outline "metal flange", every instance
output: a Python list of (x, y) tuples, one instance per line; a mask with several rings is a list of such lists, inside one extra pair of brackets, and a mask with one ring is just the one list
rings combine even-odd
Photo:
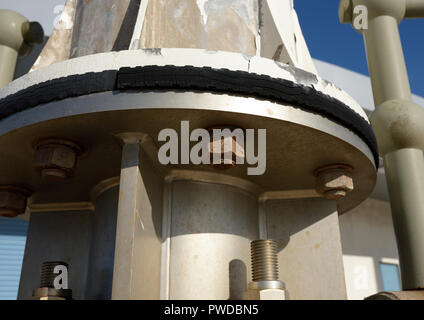
[(27, 205), (28, 197), (31, 197), (32, 192), (29, 188), (13, 185), (0, 185), (0, 216), (11, 218), (16, 217), (25, 213)]
[[(9, 168), (19, 162), (21, 168), (32, 168), (28, 152), (20, 148), (35, 136), (61, 136), (90, 146), (90, 155), (78, 162), (78, 179), (71, 178), (59, 188), (52, 188), (26, 169), (16, 173), (38, 191), (33, 199), (35, 204), (58, 202), (79, 202), (90, 201), (90, 191), (99, 181), (120, 175), (121, 147), (114, 136), (120, 132), (142, 131), (152, 138), (155, 145), (160, 146), (157, 133), (166, 128), (181, 131), (181, 120), (189, 120), (191, 129), (208, 128), (219, 123), (235, 127), (267, 130), (266, 171), (262, 176), (247, 176), (247, 164), (234, 167), (225, 171), (226, 175), (243, 179), (265, 191), (315, 190), (315, 169), (331, 163), (347, 163), (355, 167), (353, 178), (356, 183), (355, 189), (338, 202), (340, 213), (357, 205), (371, 193), (376, 181), (376, 157), (375, 139), (365, 114), (356, 102), (344, 92), (313, 74), (266, 59), (255, 57), (249, 59), (239, 54), (188, 49), (162, 49), (154, 52), (143, 50), (95, 55), (73, 59), (38, 70), (19, 79), (0, 92), (0, 102), (3, 119), (0, 128), (0, 146), (9, 152), (9, 157), (0, 158), (0, 171), (6, 182), (15, 180)], [(209, 172), (215, 172), (210, 166), (176, 165), (169, 168)], [(225, 81), (208, 81), (215, 75), (231, 80), (232, 85), (225, 90), (221, 86)], [(24, 97), (26, 102), (10, 104), (19, 96)], [(61, 96), (56, 96), (57, 87), (66, 88)], [(205, 81), (192, 82), (199, 76), (204, 77)], [(198, 87), (207, 83), (213, 83), (213, 87)], [(144, 73), (147, 69), (153, 71), (148, 78)], [(261, 82), (268, 87), (259, 91)], [(254, 81), (255, 86), (246, 85), (248, 81)], [(184, 78), (184, 73), (190, 74), (192, 78)], [(151, 159), (157, 158), (157, 154), (150, 154)], [(166, 82), (166, 74), (173, 80)], [(44, 89), (53, 94), (42, 93)], [(11, 158), (18, 159), (13, 164)], [(153, 86), (159, 84), (159, 90)]]

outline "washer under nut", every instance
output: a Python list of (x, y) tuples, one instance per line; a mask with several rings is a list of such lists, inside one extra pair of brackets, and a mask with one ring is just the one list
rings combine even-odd
[(36, 168), (44, 179), (52, 181), (61, 181), (70, 178), (74, 173), (76, 166), (78, 156), (82, 153), (82, 148), (77, 144), (68, 140), (58, 139), (44, 139), (36, 143), (35, 150), (35, 166)]
[(352, 177), (353, 169), (351, 166), (343, 164), (335, 164), (331, 165), (328, 165), (315, 170), (316, 184), (315, 188), (316, 188), (317, 193), (321, 194), (324, 198), (331, 200), (338, 200), (343, 198), (347, 196), (347, 194), (354, 190), (353, 178)]

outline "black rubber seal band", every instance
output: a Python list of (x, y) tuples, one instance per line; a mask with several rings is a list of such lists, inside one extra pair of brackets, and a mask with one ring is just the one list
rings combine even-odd
[(188, 91), (220, 93), (263, 99), (283, 104), (289, 104), (294, 107), (323, 116), (351, 130), (367, 144), (373, 154), (376, 166), (379, 167), (379, 158), (376, 137), (368, 122), (355, 111), (342, 102), (310, 87), (287, 80), (274, 78), (242, 71), (233, 71), (225, 69), (214, 69), (209, 67), (146, 66), (133, 68), (125, 67), (118, 70), (111, 70), (95, 73), (76, 75), (51, 80), (27, 88), (15, 94), (10, 95), (0, 101), (0, 120), (21, 111), (43, 104), (58, 100), (94, 93), (117, 90), (144, 90), (148, 91), (161, 90)]

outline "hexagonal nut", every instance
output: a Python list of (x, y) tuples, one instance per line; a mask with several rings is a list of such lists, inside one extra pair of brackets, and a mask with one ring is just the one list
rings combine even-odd
[[(226, 170), (236, 166), (238, 158), (244, 160), (245, 155), (243, 145), (241, 145), (240, 141), (244, 141), (244, 134), (243, 130), (239, 128), (225, 127), (214, 127), (209, 130), (211, 141), (209, 144), (210, 156), (210, 162), (213, 168), (220, 170)], [(222, 130), (222, 136), (215, 138), (213, 132), (214, 129)], [(225, 158), (226, 155), (225, 152), (229, 149), (228, 146), (231, 146), (231, 155), (227, 156), (227, 162)], [(215, 157), (221, 160), (219, 163), (214, 163)]]
[(354, 190), (354, 187), (352, 175), (353, 170), (351, 166), (343, 165), (330, 165), (319, 169), (315, 171), (316, 179), (316, 191), (320, 194), (327, 199), (334, 200), (338, 200), (342, 198), (346, 197), (346, 195)]
[(244, 300), (286, 300), (286, 291), (281, 289), (266, 289), (260, 290), (248, 289), (244, 294)]
[(31, 195), (31, 191), (25, 188), (14, 186), (0, 186), (0, 216), (12, 218), (16, 217), (25, 213), (27, 205), (27, 198)]
[(80, 147), (72, 142), (59, 140), (47, 140), (37, 143), (34, 161), (35, 168), (39, 171), (41, 176), (49, 180), (63, 180), (68, 178), (73, 175), (75, 168), (76, 168), (77, 158), (81, 151)]

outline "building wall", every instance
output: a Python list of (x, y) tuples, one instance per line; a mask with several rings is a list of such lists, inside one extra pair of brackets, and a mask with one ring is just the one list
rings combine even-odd
[(280, 277), (286, 286), (289, 299), (298, 300), (346, 300), (346, 291), (343, 270), (343, 261), (341, 253), (339, 218), (334, 200), (318, 199), (311, 199), (271, 200), (266, 202), (266, 216), (268, 237), (277, 241), (279, 250), (278, 254)]
[(362, 299), (376, 293), (387, 289), (387, 280), (381, 272), (381, 264), (398, 265), (398, 255), (389, 202), (369, 198), (356, 208), (340, 216), (340, 225), (345, 271), (346, 283), (348, 299)]

